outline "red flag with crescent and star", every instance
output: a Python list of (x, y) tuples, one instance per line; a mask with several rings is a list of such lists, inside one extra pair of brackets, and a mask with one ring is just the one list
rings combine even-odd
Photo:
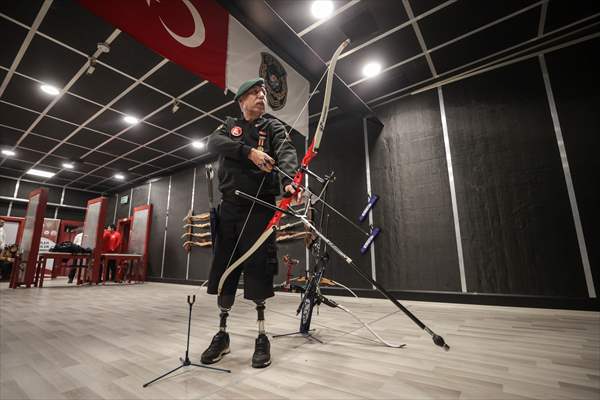
[(175, 63), (208, 80), (222, 88), (226, 88), (226, 69), (229, 13), (213, 0), (88, 0), (78, 0), (80, 4), (133, 37), (138, 41)]
[(176, 64), (224, 89), (228, 89), (235, 93), (244, 81), (258, 77), (263, 77), (267, 83), (267, 112), (275, 116), (305, 135), (308, 131), (308, 108), (303, 107), (309, 96), (309, 85), (307, 80), (270, 50), (214, 0), (77, 0), (81, 5), (129, 35), (142, 44)]

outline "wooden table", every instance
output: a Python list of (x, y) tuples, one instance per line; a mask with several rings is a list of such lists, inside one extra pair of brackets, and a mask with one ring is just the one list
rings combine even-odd
[[(123, 267), (123, 263), (129, 261), (133, 262), (128, 274), (128, 277), (124, 275), (124, 279), (131, 283), (134, 267), (139, 270), (139, 264), (143, 256), (140, 254), (114, 253), (101, 253), (101, 263), (104, 269), (101, 278), (102, 283), (105, 285), (108, 277), (108, 260), (116, 260), (117, 266), (117, 270), (115, 271), (115, 275)], [(137, 279), (133, 280), (141, 281), (145, 281), (145, 274), (140, 273), (143, 271), (138, 271), (137, 275)]]
[[(38, 255), (38, 259), (36, 263), (36, 268), (34, 280), (34, 286), (43, 287), (43, 284), (47, 260), (52, 258), (55, 262), (59, 262), (65, 264), (69, 260), (73, 260), (73, 264), (70, 268), (78, 268), (77, 284), (81, 284), (81, 273), (82, 269), (87, 269), (93, 254), (88, 253), (51, 252), (40, 252)], [(77, 260), (86, 260), (85, 265), (76, 265)]]

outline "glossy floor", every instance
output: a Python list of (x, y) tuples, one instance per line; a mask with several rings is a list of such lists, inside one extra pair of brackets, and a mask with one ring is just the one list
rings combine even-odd
[[(59, 278), (42, 289), (8, 289), (6, 282), (0, 285), (0, 399), (188, 399), (354, 399), (358, 398), (401, 399), (600, 399), (600, 313), (553, 310), (412, 302), (403, 303), (451, 345), (448, 353), (433, 345), (431, 339), (388, 301), (375, 299), (336, 298), (390, 342), (408, 344), (404, 349), (387, 348), (375, 342), (371, 334), (349, 315), (340, 310), (322, 306), (313, 319), (315, 334), (324, 344), (298, 336), (271, 339), (273, 364), (265, 369), (252, 369), (250, 363), (256, 332), (256, 314), (253, 303), (238, 297), (230, 318), (231, 353), (215, 366), (232, 369), (231, 375), (191, 366), (144, 389), (141, 384), (176, 366), (185, 349), (187, 314), (186, 296), (196, 291), (197, 297), (193, 310), (191, 358), (195, 363), (216, 331), (218, 316), (214, 297), (192, 286), (151, 283), (141, 285), (93, 287), (69, 287)], [(270, 335), (296, 331), (299, 323), (295, 313), (299, 298), (294, 294), (279, 294), (267, 303), (267, 328)]]

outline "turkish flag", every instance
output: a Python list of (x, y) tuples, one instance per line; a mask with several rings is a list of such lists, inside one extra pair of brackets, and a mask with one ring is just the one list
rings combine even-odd
[(175, 63), (225, 89), (229, 16), (227, 11), (213, 0), (131, 0), (78, 0), (82, 5), (133, 37), (138, 41)]

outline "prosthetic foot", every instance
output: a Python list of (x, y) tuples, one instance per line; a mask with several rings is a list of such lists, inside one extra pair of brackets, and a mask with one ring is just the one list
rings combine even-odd
[(201, 362), (204, 364), (212, 364), (217, 362), (221, 360), (225, 354), (230, 353), (230, 339), (228, 333), (223, 331), (219, 331), (213, 338), (211, 343), (207, 349), (202, 353), (201, 358)]
[(259, 334), (259, 335), (255, 342), (255, 350), (252, 359), (252, 368), (265, 368), (271, 364), (270, 349), (270, 343), (267, 336), (264, 334)]

